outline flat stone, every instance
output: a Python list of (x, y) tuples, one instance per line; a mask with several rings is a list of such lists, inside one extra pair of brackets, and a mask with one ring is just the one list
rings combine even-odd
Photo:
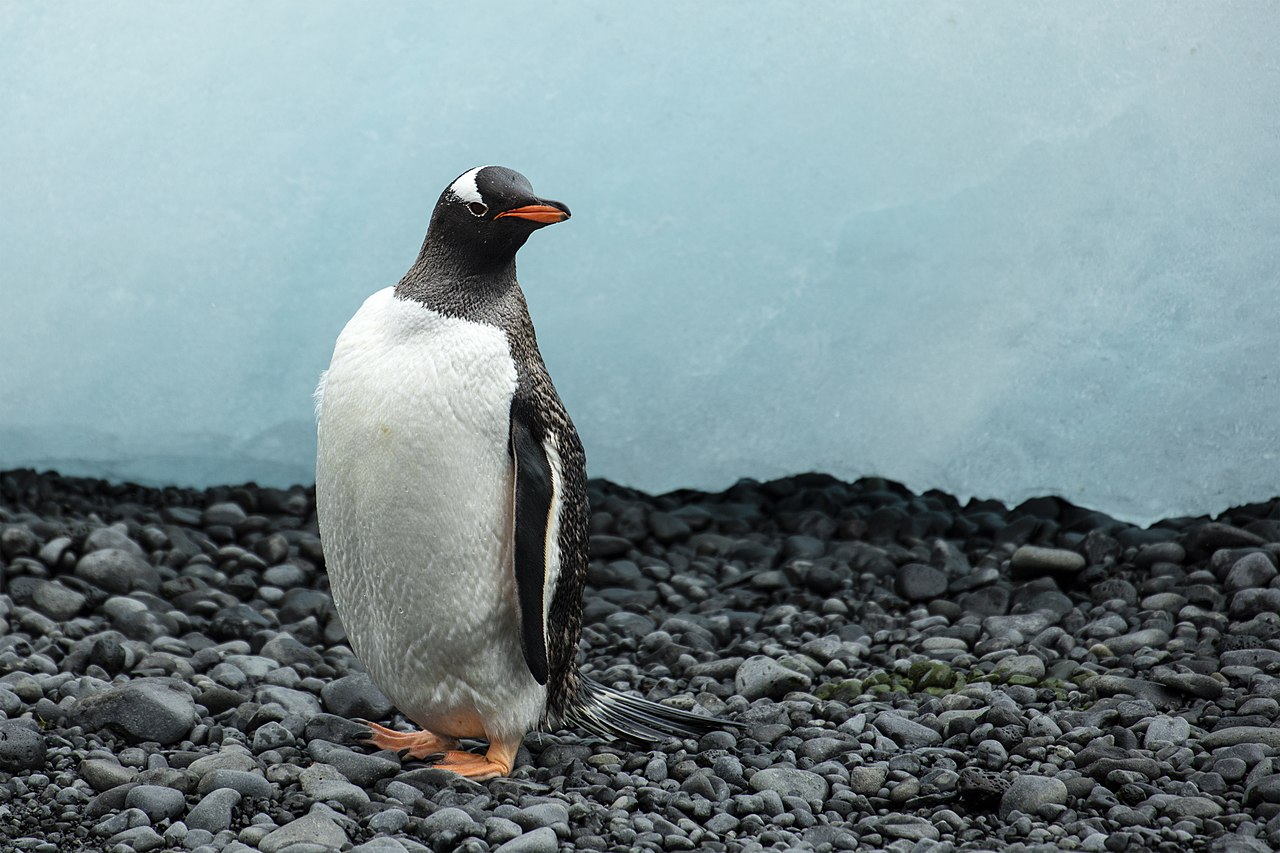
[(546, 802), (537, 804), (521, 809), (511, 816), (512, 820), (523, 829), (527, 830), (545, 826), (568, 825), (569, 819), (568, 809), (564, 804), (556, 802)]
[(891, 712), (879, 713), (874, 722), (874, 726), (905, 749), (912, 749), (924, 746), (935, 746), (942, 742), (941, 734), (927, 726)]
[(283, 825), (267, 834), (256, 846), (264, 853), (278, 853), (291, 845), (300, 844), (313, 844), (336, 850), (348, 842), (345, 832), (330, 818), (321, 812), (313, 812)]
[(244, 797), (257, 798), (269, 798), (273, 790), (271, 784), (261, 773), (222, 769), (208, 771), (200, 780), (197, 791), (203, 795), (220, 788), (232, 789)]
[(118, 761), (105, 759), (84, 759), (79, 766), (79, 774), (97, 791), (101, 792), (132, 781), (138, 774), (137, 768), (121, 766)]
[(308, 744), (307, 751), (313, 760), (334, 766), (349, 781), (362, 787), (369, 787), (379, 780), (394, 775), (402, 768), (398, 760), (383, 755), (358, 753), (351, 750), (323, 740), (313, 740)]
[(1106, 646), (1116, 655), (1131, 654), (1143, 648), (1161, 649), (1170, 641), (1170, 632), (1160, 629), (1143, 629), (1119, 636), (1110, 638), (1105, 641)]
[(78, 699), (72, 707), (70, 717), (89, 732), (107, 728), (133, 742), (155, 741), (163, 745), (173, 744), (186, 737), (198, 720), (193, 699), (177, 680), (166, 678), (140, 678), (121, 684), (114, 684)]
[(1234, 746), (1242, 744), (1257, 744), (1273, 748), (1280, 748), (1280, 728), (1275, 728), (1255, 726), (1236, 726), (1209, 732), (1201, 737), (1199, 743), (1204, 750), (1212, 750), (1227, 746)]
[(181, 792), (171, 788), (148, 784), (134, 786), (128, 792), (125, 799), (125, 805), (130, 808), (139, 808), (153, 823), (163, 820), (176, 818), (185, 809), (185, 798)]
[(769, 698), (780, 699), (789, 692), (808, 689), (812, 681), (809, 676), (783, 666), (771, 658), (762, 655), (758, 655), (747, 659), (739, 667), (735, 675), (735, 685), (737, 692), (749, 701), (761, 698)]
[(1204, 819), (1217, 817), (1223, 813), (1223, 807), (1207, 797), (1201, 796), (1182, 796), (1166, 794), (1155, 794), (1147, 799), (1146, 803), (1177, 818), (1190, 817)]
[(752, 789), (758, 792), (769, 790), (777, 792), (781, 796), (795, 796), (808, 801), (825, 801), (829, 792), (828, 782), (821, 776), (810, 771), (781, 767), (773, 767), (759, 770), (751, 777), (750, 782)]
[(498, 846), (495, 853), (556, 853), (559, 849), (559, 842), (554, 830), (548, 827), (543, 827), (523, 834)]
[(1011, 812), (1018, 811), (1034, 817), (1042, 806), (1051, 804), (1062, 805), (1067, 804), (1068, 792), (1066, 784), (1058, 778), (1027, 775), (1018, 775), (1000, 800), (1000, 817), (1007, 820)]
[(1062, 549), (1026, 545), (1022, 545), (1012, 554), (1011, 567), (1018, 576), (1025, 576), (1039, 574), (1076, 574), (1086, 567), (1086, 558), (1078, 552)]

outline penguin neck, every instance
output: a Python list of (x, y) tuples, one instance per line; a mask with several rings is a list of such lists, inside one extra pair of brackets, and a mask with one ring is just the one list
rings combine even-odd
[(438, 241), (429, 233), (417, 260), (395, 288), (396, 297), (417, 301), (442, 314), (468, 319), (486, 317), (518, 288), (514, 253), (505, 258), (496, 260), (471, 252), (453, 242)]

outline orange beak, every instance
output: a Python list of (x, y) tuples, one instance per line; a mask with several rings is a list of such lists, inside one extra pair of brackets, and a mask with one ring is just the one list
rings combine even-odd
[(501, 212), (494, 217), (495, 221), (504, 217), (516, 217), (542, 224), (551, 224), (561, 222), (569, 218), (569, 213), (553, 206), (542, 204), (533, 204)]

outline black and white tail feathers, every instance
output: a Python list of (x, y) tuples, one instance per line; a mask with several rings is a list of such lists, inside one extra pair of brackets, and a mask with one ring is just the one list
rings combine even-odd
[(610, 740), (621, 739), (642, 745), (657, 744), (672, 738), (697, 738), (710, 732), (740, 726), (736, 722), (696, 715), (624, 693), (580, 675), (577, 700), (571, 703), (564, 713), (564, 722)]

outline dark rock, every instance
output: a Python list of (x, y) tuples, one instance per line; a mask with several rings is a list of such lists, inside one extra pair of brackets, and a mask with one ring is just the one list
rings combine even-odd
[(141, 678), (122, 684), (114, 684), (97, 693), (90, 694), (76, 701), (70, 713), (77, 724), (92, 732), (106, 728), (134, 742), (153, 741), (166, 745), (175, 743), (187, 736), (198, 720), (192, 697), (177, 681), (165, 678)]
[(920, 601), (939, 597), (947, 591), (948, 580), (945, 573), (931, 566), (918, 563), (909, 563), (898, 568), (896, 587), (899, 595), (910, 601)]
[(366, 673), (354, 673), (325, 684), (321, 691), (321, 697), (328, 711), (340, 717), (368, 719), (374, 721), (385, 719), (391, 715), (394, 707)]
[(109, 593), (124, 594), (136, 590), (141, 590), (154, 593), (159, 589), (160, 577), (157, 569), (135, 554), (122, 549), (110, 548), (88, 553), (81, 557), (75, 566), (75, 576), (80, 578)]
[(9, 773), (16, 773), (41, 769), (45, 766), (47, 749), (44, 736), (34, 729), (29, 723), (20, 721), (0, 721), (0, 770)]
[(233, 788), (215, 788), (207, 793), (190, 811), (184, 821), (190, 829), (202, 829), (214, 834), (228, 829), (231, 823), (233, 811), (241, 799), (241, 793)]

